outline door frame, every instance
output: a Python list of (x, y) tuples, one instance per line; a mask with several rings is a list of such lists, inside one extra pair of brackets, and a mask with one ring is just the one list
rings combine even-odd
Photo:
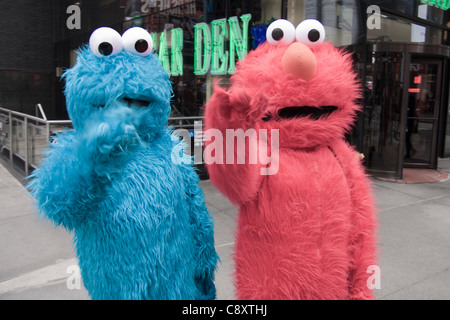
[(406, 109), (405, 118), (405, 126), (401, 129), (405, 131), (405, 140), (406, 138), (406, 131), (409, 119), (422, 120), (426, 122), (431, 122), (433, 126), (433, 129), (430, 154), (430, 163), (405, 163), (404, 156), (406, 149), (406, 140), (404, 141), (403, 158), (403, 168), (414, 168), (437, 169), (437, 164), (438, 138), (440, 118), (441, 108), (442, 103), (441, 99), (443, 72), (443, 63), (442, 59), (420, 55), (412, 53), (410, 56), (410, 61), (409, 68), (413, 63), (438, 64), (436, 79), (436, 87), (434, 112), (434, 116), (431, 118), (409, 117), (407, 112), (408, 106), (408, 90), (410, 83), (410, 69), (408, 69), (408, 83), (404, 82), (404, 91), (406, 91), (406, 98), (403, 102), (402, 108)]
[[(397, 179), (403, 179), (404, 157), (406, 146), (407, 108), (408, 91), (406, 87), (409, 86), (410, 80), (410, 65), (413, 58), (430, 58), (445, 60), (450, 57), (450, 47), (443, 45), (436, 45), (421, 43), (380, 42), (369, 42), (365, 49), (374, 52), (400, 52), (404, 54), (403, 75), (403, 80), (404, 88), (402, 96), (401, 117), (400, 125), (401, 127), (399, 141), (397, 176)], [(434, 167), (437, 168), (437, 147), (433, 157)], [(442, 88), (442, 79), (445, 77), (441, 76), (441, 91), (444, 92)], [(440, 125), (438, 135), (442, 134)], [(442, 93), (438, 98), (442, 102)], [(442, 66), (446, 66), (444, 62)]]
[(440, 121), (439, 125), (438, 148), (438, 157), (450, 157), (450, 154), (445, 154), (446, 144), (450, 144), (446, 137), (447, 129), (447, 125), (449, 108), (450, 100), (449, 102), (450, 95), (449, 91), (450, 69), (450, 60), (447, 58), (443, 60), (443, 75), (441, 93), (441, 100)]

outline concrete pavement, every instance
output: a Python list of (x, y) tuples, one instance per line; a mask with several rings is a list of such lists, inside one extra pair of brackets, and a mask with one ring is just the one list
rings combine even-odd
[[(381, 289), (375, 290), (377, 299), (450, 299), (450, 179), (440, 182), (417, 184), (401, 184), (373, 179), (373, 184), (379, 210), (379, 243), (380, 249)], [(81, 286), (78, 290), (74, 278), (77, 264), (72, 244), (72, 235), (60, 228), (55, 228), (44, 220), (39, 220), (33, 209), (28, 193), (12, 174), (0, 162), (0, 299), (88, 299), (87, 291)], [(217, 299), (234, 299), (232, 254), (236, 219), (236, 208), (213, 187), (209, 181), (202, 181), (201, 186), (204, 191), (207, 205), (215, 220), (215, 235), (216, 249), (222, 261), (216, 274)], [(440, 159), (439, 167), (450, 172), (450, 159)]]

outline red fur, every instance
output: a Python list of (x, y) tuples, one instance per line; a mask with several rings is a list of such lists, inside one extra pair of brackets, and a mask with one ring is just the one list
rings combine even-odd
[[(354, 102), (360, 95), (350, 56), (327, 42), (310, 48), (317, 60), (317, 74), (309, 81), (298, 80), (284, 73), (281, 66), (281, 59), (288, 46), (264, 44), (250, 53), (238, 66), (236, 72), (232, 77), (230, 90), (226, 91), (215, 85), (215, 92), (207, 105), (205, 117), (206, 129), (214, 128), (222, 131), (225, 138), (225, 129), (278, 129), (280, 138), (279, 171), (274, 175), (260, 175), (263, 164), (212, 164), (208, 166), (211, 181), (234, 203), (239, 206), (239, 213), (234, 260), (236, 264), (235, 280), (238, 299), (372, 299), (373, 295), (366, 283), (370, 275), (366, 269), (375, 263), (375, 222), (373, 202), (369, 183), (357, 154), (343, 139), (352, 124), (358, 107)], [(261, 120), (266, 113), (276, 117), (278, 109), (289, 106), (324, 106), (333, 105), (339, 108), (327, 118), (314, 121), (308, 118), (281, 119), (265, 122)]]

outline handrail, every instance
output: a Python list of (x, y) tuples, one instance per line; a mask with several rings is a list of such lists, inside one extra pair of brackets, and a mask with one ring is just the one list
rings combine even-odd
[(44, 110), (41, 104), (35, 104), (35, 110), (36, 116), (34, 116), (20, 112), (0, 107), (0, 113), (5, 115), (0, 120), (0, 155), (4, 156), (8, 154), (9, 165), (12, 167), (22, 166), (26, 176), (29, 175), (30, 168), (35, 169), (41, 157), (43, 149), (47, 148), (52, 134), (52, 129), (60, 130), (62, 126), (71, 125), (72, 121), (68, 120), (48, 120)]
[(169, 121), (186, 120), (203, 120), (203, 117), (201, 116), (188, 116), (186, 117), (169, 117)]
[(25, 118), (42, 123), (46, 123), (47, 120), (34, 116), (33, 116), (23, 113), (7, 109), (0, 107), (0, 111), (2, 111), (9, 114), (14, 115)]
[(39, 111), (43, 119), (43, 120), (47, 120), (47, 118), (42, 106), (39, 102), (36, 106), (36, 117), (38, 112)]
[(53, 124), (70, 124), (73, 122), (70, 120), (47, 120), (46, 123)]
[[(47, 120), (47, 118), (40, 104), (37, 104), (36, 107), (43, 111), (40, 111), (43, 117), (41, 118), (16, 111), (0, 107), (0, 111), (13, 114), (14, 115), (43, 123), (61, 124), (70, 123), (71, 123), (71, 120)], [(201, 120), (204, 118), (201, 116), (188, 116), (184, 117), (169, 117), (168, 119), (169, 121), (186, 120)]]

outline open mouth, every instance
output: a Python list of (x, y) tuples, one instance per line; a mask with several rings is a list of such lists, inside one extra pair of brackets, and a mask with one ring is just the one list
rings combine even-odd
[[(148, 107), (151, 102), (152, 101), (148, 101), (140, 99), (134, 99), (126, 97), (123, 97), (117, 100), (119, 101), (131, 108), (132, 107), (137, 107), (139, 108)], [(107, 105), (98, 105), (99, 108), (103, 108)]]
[[(286, 119), (305, 118), (307, 117), (312, 120), (316, 120), (325, 119), (333, 112), (338, 109), (336, 106), (324, 106), (320, 107), (302, 106), (292, 106), (290, 107), (286, 107), (278, 110), (277, 115), (277, 119)], [(267, 114), (261, 119), (266, 122), (272, 119), (271, 115)]]
[(150, 103), (151, 102), (143, 100), (137, 99), (133, 99), (126, 97), (123, 98), (123, 99), (125, 103), (127, 103), (130, 108), (131, 106), (138, 107), (147, 107)]

